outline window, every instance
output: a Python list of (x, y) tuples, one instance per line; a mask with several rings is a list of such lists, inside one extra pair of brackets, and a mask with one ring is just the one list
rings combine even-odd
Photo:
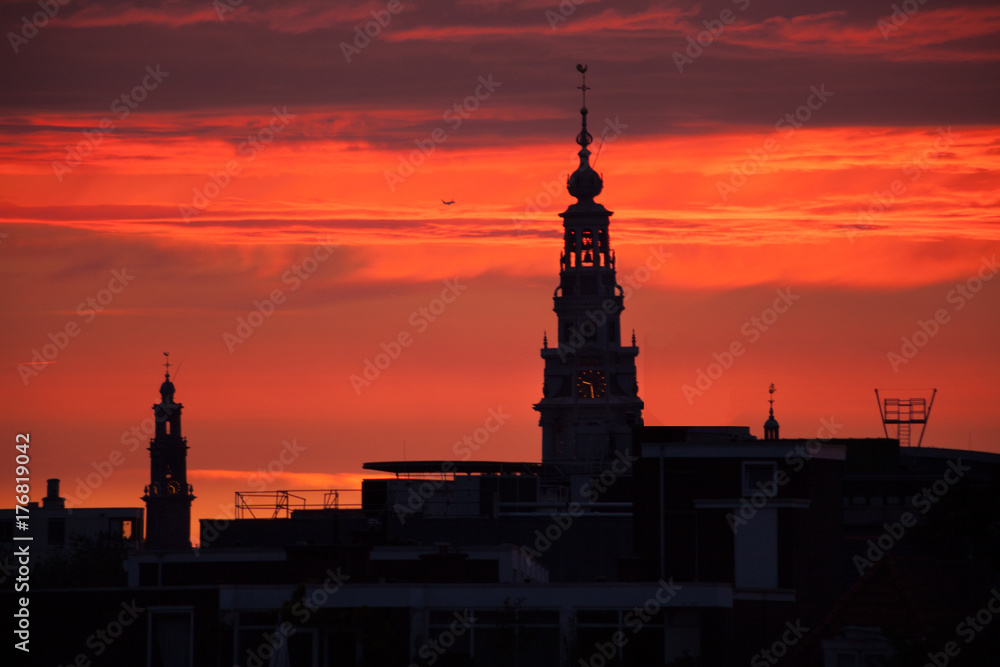
[(48, 523), (48, 543), (51, 545), (63, 545), (65, 542), (65, 519), (50, 519)]
[(326, 652), (331, 664), (338, 666), (352, 667), (357, 664), (357, 657), (359, 650), (360, 638), (358, 633), (352, 630), (343, 630), (339, 629), (326, 632), (325, 637), (327, 648)]
[(892, 654), (879, 651), (874, 652), (870, 651), (860, 650), (858, 651), (840, 651), (835, 654), (832, 667), (880, 667), (887, 664)]
[(889, 642), (883, 635), (881, 629), (873, 627), (848, 626), (841, 629), (837, 636), (822, 640), (822, 647), (824, 658), (822, 663), (824, 667), (877, 667), (887, 664), (894, 654)]
[(589, 230), (585, 230), (581, 235), (582, 248), (584, 255), (582, 261), (585, 264), (594, 264), (593, 245), (593, 233)]
[(149, 616), (147, 650), (147, 667), (193, 667), (193, 609), (188, 607), (149, 608)]
[(119, 536), (123, 541), (128, 542), (135, 540), (134, 532), (135, 528), (133, 519), (121, 518), (110, 518), (108, 524), (108, 532), (111, 537)]
[[(770, 488), (770, 484), (774, 483), (776, 472), (776, 463), (772, 461), (766, 461), (764, 462), (743, 462), (742, 475), (742, 495), (750, 495), (762, 491), (766, 488)], [(765, 492), (769, 495), (773, 495), (773, 493)]]

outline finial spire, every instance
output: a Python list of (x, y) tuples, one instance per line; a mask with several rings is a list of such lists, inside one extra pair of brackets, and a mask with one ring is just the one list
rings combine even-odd
[(169, 361), (169, 352), (164, 352), (165, 360), (164, 366), (166, 370), (165, 374), (165, 378), (169, 380), (170, 376), (169, 369), (172, 365)]
[(582, 74), (582, 85), (578, 87), (582, 92), (582, 105), (581, 109), (582, 125), (582, 129), (577, 138), (577, 143), (585, 149), (588, 145), (592, 143), (593, 138), (587, 130), (587, 118), (588, 110), (586, 106), (586, 91), (590, 89), (586, 84), (586, 79), (587, 65), (577, 64), (577, 70)]
[(770, 402), (769, 416), (764, 425), (764, 440), (775, 440), (779, 439), (779, 432), (780, 426), (774, 415), (773, 406), (774, 400), (773, 396), (775, 392), (775, 385), (772, 383), (769, 388), (769, 404)]
[(577, 70), (582, 74), (582, 84), (578, 87), (582, 92), (584, 105), (580, 108), (581, 118), (581, 130), (576, 138), (576, 143), (581, 147), (578, 153), (580, 160), (578, 169), (570, 177), (567, 185), (570, 194), (575, 197), (582, 203), (593, 203), (594, 197), (601, 193), (603, 183), (599, 175), (594, 171), (589, 162), (590, 153), (588, 146), (593, 142), (593, 138), (587, 129), (587, 122), (586, 91), (590, 89), (586, 84), (587, 65), (577, 64)]

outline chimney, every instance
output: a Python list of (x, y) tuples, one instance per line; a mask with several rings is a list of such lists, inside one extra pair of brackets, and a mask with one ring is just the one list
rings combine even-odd
[(57, 478), (47, 479), (47, 494), (43, 501), (42, 505), (44, 508), (63, 509), (65, 506), (65, 499), (59, 496), (60, 479)]

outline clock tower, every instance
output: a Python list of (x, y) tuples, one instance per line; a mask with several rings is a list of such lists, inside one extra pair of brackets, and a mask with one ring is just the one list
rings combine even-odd
[(539, 412), (542, 431), (542, 462), (557, 467), (566, 474), (599, 472), (617, 452), (631, 451), (633, 427), (642, 424), (643, 401), (639, 398), (635, 360), (638, 352), (633, 334), (630, 346), (622, 343), (620, 321), (625, 293), (616, 280), (615, 257), (609, 238), (609, 218), (613, 213), (593, 200), (603, 189), (602, 177), (590, 166), (588, 146), (594, 141), (587, 129), (585, 66), (577, 66), (584, 77), (583, 86), (582, 129), (575, 141), (580, 145), (578, 169), (568, 178), (568, 192), (578, 200), (560, 215), (564, 221), (564, 244), (560, 260), (560, 283), (554, 294), (554, 308), (558, 321), (557, 345), (550, 348), (546, 334), (541, 352), (545, 364), (542, 400), (533, 407)]
[(146, 549), (186, 549), (191, 547), (190, 538), (191, 505), (195, 497), (186, 477), (186, 461), (187, 443), (181, 432), (181, 412), (183, 405), (174, 401), (175, 386), (170, 380), (169, 369), (170, 365), (167, 359), (165, 379), (160, 388), (161, 402), (153, 406), (155, 421), (155, 431), (149, 447), (151, 472), (151, 478), (142, 498), (146, 505)]

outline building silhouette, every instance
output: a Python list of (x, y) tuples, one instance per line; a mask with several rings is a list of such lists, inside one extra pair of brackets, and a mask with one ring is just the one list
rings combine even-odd
[(769, 400), (769, 416), (764, 425), (764, 440), (775, 440), (779, 439), (780, 425), (774, 416), (774, 411), (773, 406), (774, 400), (773, 395), (775, 391), (775, 386), (771, 383), (769, 390), (770, 397)]
[[(186, 445), (168, 365), (150, 451), (146, 545), (131, 552), (126, 565), (129, 586), (34, 591), (32, 614), (61, 619), (60, 629), (38, 625), (40, 664), (69, 664), (85, 652), (97, 619), (119, 619), (129, 601), (145, 617), (105, 647), (107, 664), (183, 667), (227, 665), (279, 667), (473, 665), (477, 667), (794, 665), (804, 667), (940, 664), (990, 666), (1000, 650), (1000, 622), (982, 625), (957, 659), (945, 651), (963, 617), (984, 610), (1000, 584), (1000, 456), (981, 452), (900, 446), (898, 438), (837, 438), (841, 424), (820, 415), (812, 438), (780, 438), (772, 396), (762, 438), (739, 426), (644, 426), (635, 370), (636, 345), (622, 345), (620, 316), (624, 306), (609, 235), (610, 212), (594, 200), (604, 183), (590, 165), (585, 105), (578, 142), (580, 163), (567, 184), (576, 201), (563, 214), (564, 234), (555, 304), (558, 330), (551, 347), (543, 337), (544, 387), (540, 402), (541, 462), (481, 461), (386, 461), (365, 463), (363, 468), (396, 476), (364, 480), (358, 503), (346, 503), (336, 490), (237, 492), (236, 518), (202, 519), (198, 550), (188, 545), (187, 522), (194, 497), (186, 479)], [(6, 541), (11, 512), (0, 517)]]
[(581, 109), (582, 126), (576, 141), (579, 145), (579, 167), (569, 177), (568, 192), (578, 200), (562, 214), (564, 229), (563, 248), (560, 258), (560, 281), (554, 296), (554, 310), (558, 319), (556, 347), (549, 348), (546, 336), (541, 354), (545, 362), (542, 400), (533, 407), (539, 412), (542, 431), (542, 463), (567, 471), (599, 472), (615, 454), (630, 451), (633, 428), (642, 424), (643, 403), (639, 397), (635, 360), (638, 354), (633, 334), (632, 346), (622, 344), (620, 317), (624, 307), (624, 292), (616, 279), (615, 254), (610, 242), (609, 223), (612, 212), (593, 200), (603, 189), (602, 177), (589, 165), (591, 137), (587, 129), (586, 84), (583, 78), (584, 105)]
[[(119, 539), (129, 548), (141, 548), (143, 540), (143, 509), (138, 507), (128, 508), (66, 507), (66, 499), (60, 495), (60, 478), (47, 479), (46, 496), (39, 502), (31, 502), (27, 505), (31, 529), (31, 553), (36, 562), (44, 561), (47, 556), (61, 554), (70, 545), (73, 538), (88, 540)], [(14, 509), (2, 509), (0, 513), (0, 554), (4, 546), (14, 544), (16, 521), (19, 517)], [(9, 582), (11, 574), (18, 568), (11, 568), (9, 562), (1, 562), (0, 567), (0, 580)]]
[(181, 416), (183, 405), (174, 401), (175, 387), (170, 378), (168, 359), (166, 366), (165, 378), (160, 387), (161, 402), (153, 406), (155, 426), (154, 436), (150, 442), (150, 482), (145, 488), (142, 499), (146, 506), (147, 531), (145, 544), (148, 549), (183, 549), (191, 547), (190, 536), (191, 505), (194, 499), (193, 488), (187, 481), (187, 440), (183, 437), (181, 427)]

